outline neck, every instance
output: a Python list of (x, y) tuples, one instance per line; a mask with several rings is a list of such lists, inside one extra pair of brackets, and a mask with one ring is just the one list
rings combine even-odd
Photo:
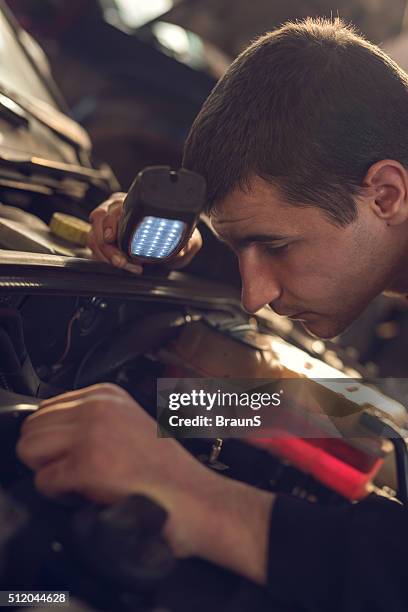
[(408, 243), (403, 245), (402, 251), (397, 257), (398, 264), (394, 267), (392, 275), (384, 290), (384, 294), (392, 296), (406, 296), (408, 293)]
[(408, 262), (403, 273), (402, 272), (393, 277), (392, 281), (385, 287), (384, 294), (394, 297), (399, 297), (408, 295)]

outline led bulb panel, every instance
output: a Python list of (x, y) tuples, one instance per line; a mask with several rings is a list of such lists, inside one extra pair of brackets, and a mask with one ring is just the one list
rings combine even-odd
[(136, 229), (131, 242), (131, 254), (135, 256), (156, 258), (160, 259), (169, 257), (179, 244), (186, 228), (186, 224), (179, 220), (162, 218), (150, 216), (145, 216)]

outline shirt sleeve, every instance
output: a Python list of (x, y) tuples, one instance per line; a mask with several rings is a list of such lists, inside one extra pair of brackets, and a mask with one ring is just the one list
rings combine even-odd
[(371, 496), (363, 502), (339, 507), (325, 507), (293, 497), (281, 495), (276, 498), (271, 517), (269, 544), (268, 579), (267, 587), (272, 599), (301, 612), (406, 612), (408, 608), (408, 512), (405, 506), (378, 496)]

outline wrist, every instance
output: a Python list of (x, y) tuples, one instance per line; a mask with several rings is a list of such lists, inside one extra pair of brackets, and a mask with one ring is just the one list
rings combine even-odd
[(183, 524), (176, 526), (176, 519), (172, 512), (165, 529), (165, 534), (176, 555), (180, 557), (196, 556), (230, 569), (260, 584), (264, 583), (266, 579), (270, 516), (275, 496), (270, 493), (220, 475), (202, 466), (202, 471), (193, 490), (189, 492), (189, 500), (184, 502)]
[(215, 505), (215, 500), (220, 484), (218, 475), (201, 464), (197, 462), (195, 464), (194, 477), (178, 494), (172, 501), (168, 508), (169, 515), (164, 528), (163, 533), (168, 543), (177, 557), (182, 558), (201, 556), (202, 542), (205, 537), (205, 532), (210, 531), (212, 520), (212, 509)]

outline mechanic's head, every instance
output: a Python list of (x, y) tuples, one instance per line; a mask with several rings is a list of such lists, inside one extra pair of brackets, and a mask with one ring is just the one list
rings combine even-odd
[(330, 337), (342, 332), (362, 311), (375, 296), (386, 288), (401, 292), (408, 291), (408, 168), (408, 76), (378, 48), (366, 41), (339, 20), (308, 20), (288, 24), (256, 41), (235, 60), (210, 95), (193, 125), (185, 146), (184, 165), (204, 175), (208, 184), (208, 210), (218, 235), (231, 245), (238, 255), (243, 285), (243, 306), (252, 313), (268, 302), (276, 312), (304, 320), (304, 325), (317, 336)]

